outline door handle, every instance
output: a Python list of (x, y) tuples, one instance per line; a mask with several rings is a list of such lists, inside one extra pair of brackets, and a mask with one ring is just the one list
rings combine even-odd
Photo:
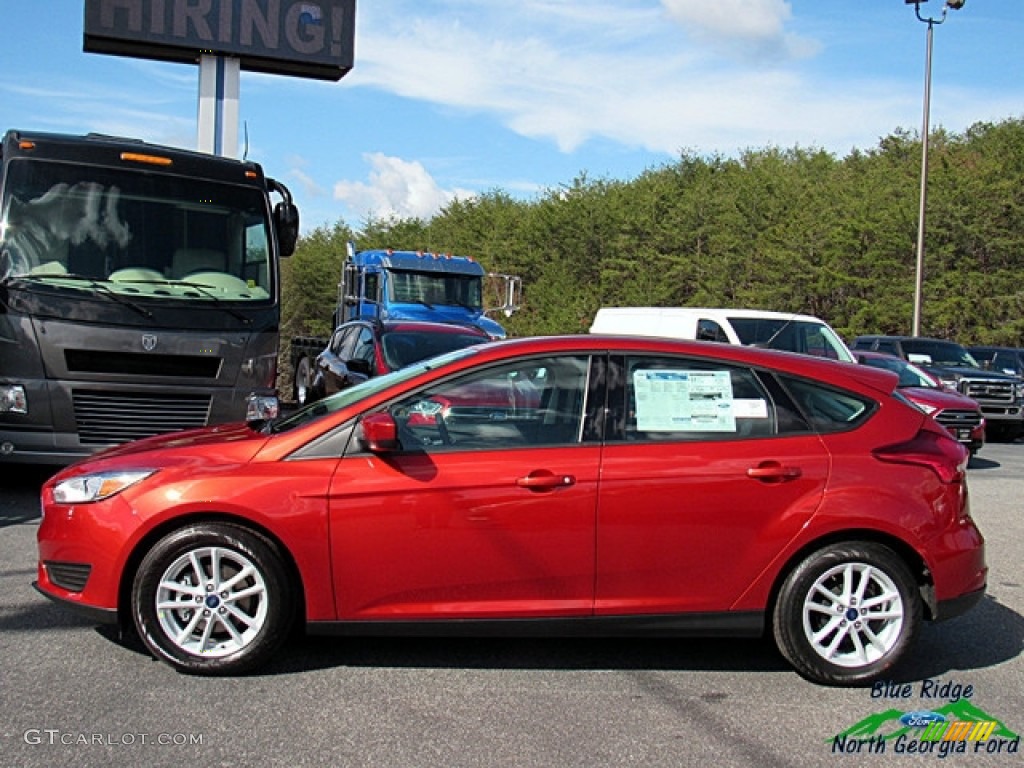
[(569, 487), (575, 484), (576, 478), (571, 475), (557, 475), (546, 470), (539, 470), (517, 479), (516, 483), (518, 487), (524, 488), (535, 491), (548, 491), (564, 487)]
[(774, 461), (766, 461), (755, 467), (748, 468), (747, 473), (748, 477), (769, 483), (776, 482), (784, 482), (799, 478), (802, 474), (802, 470), (798, 467), (786, 466)]

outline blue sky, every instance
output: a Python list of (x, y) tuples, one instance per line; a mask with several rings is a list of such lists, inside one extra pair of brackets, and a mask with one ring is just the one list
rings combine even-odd
[[(579, 177), (629, 180), (649, 168), (673, 162), (683, 152), (727, 156), (768, 146), (823, 148), (841, 157), (899, 129), (920, 132), (927, 28), (901, 0), (404, 0), (356, 0), (355, 68), (338, 83), (242, 72), (239, 136), (248, 135), (248, 156), (290, 187), (301, 210), (304, 231), (341, 220), (355, 227), (369, 215), (430, 217), (452, 199), (496, 189), (527, 200)], [(6, 128), (119, 134), (187, 148), (196, 146), (198, 67), (82, 52), (83, 0), (5, 0), (0, 34), (0, 91)], [(969, 0), (934, 31), (931, 125), (958, 132), (976, 122), (1024, 117), (1024, 0)], [(922, 15), (941, 16), (942, 0), (921, 3)]]

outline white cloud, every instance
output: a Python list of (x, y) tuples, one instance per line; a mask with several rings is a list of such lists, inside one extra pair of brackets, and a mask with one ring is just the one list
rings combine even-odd
[[(743, 125), (746, 136), (759, 133), (771, 142), (789, 139), (785, 126), (800, 127), (806, 136), (807, 114), (801, 115), (807, 86), (786, 73), (785, 65), (798, 53), (807, 53), (814, 45), (785, 33), (790, 7), (781, 0), (661, 0), (661, 4), (634, 0), (616, 4), (497, 0), (485, 4), (469, 1), (448, 3), (443, 13), (397, 3), (401, 7), (381, 16), (370, 6), (357, 33), (357, 65), (348, 78), (349, 86), (378, 88), (410, 99), (494, 116), (521, 136), (553, 141), (564, 152), (572, 152), (592, 138), (605, 138), (629, 147), (670, 154), (695, 145), (717, 150), (721, 125)], [(756, 48), (762, 57), (757, 68), (722, 62), (720, 46), (737, 44), (747, 59)]]
[(712, 3), (705, 0), (661, 0), (669, 16), (681, 24), (693, 36), (740, 57), (750, 59), (773, 59), (808, 56), (818, 51), (817, 43), (800, 37), (786, 31), (786, 23), (790, 21), (792, 14), (791, 4), (783, 0), (716, 0)]
[(473, 194), (466, 190), (443, 190), (421, 163), (388, 156), (378, 152), (364, 154), (364, 160), (372, 167), (368, 182), (340, 181), (334, 184), (334, 198), (343, 202), (360, 217), (373, 216), (379, 218), (399, 217), (428, 219), (457, 197), (466, 198)]

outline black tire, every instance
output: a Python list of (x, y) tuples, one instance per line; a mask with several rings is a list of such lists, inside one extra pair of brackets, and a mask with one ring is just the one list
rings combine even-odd
[(815, 682), (830, 685), (859, 685), (868, 683), (886, 674), (899, 660), (913, 641), (922, 620), (922, 603), (918, 587), (906, 563), (888, 547), (870, 542), (851, 542), (826, 547), (808, 556), (785, 579), (775, 605), (773, 623), (775, 641), (781, 653), (801, 675)]
[(240, 674), (266, 662), (287, 638), (293, 622), (294, 604), (287, 573), (277, 547), (262, 535), (234, 524), (206, 523), (179, 529), (162, 538), (144, 557), (135, 576), (131, 596), (131, 611), (139, 637), (153, 655), (185, 673), (212, 675)]
[(311, 366), (309, 357), (303, 356), (299, 360), (296, 366), (294, 377), (294, 397), (297, 404), (303, 406), (310, 402), (311, 376)]

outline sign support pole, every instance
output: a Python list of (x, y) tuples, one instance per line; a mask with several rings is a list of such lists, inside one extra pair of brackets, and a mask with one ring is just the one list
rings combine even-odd
[(240, 60), (236, 58), (210, 54), (202, 54), (199, 59), (198, 132), (197, 147), (199, 151), (226, 157), (238, 158)]

